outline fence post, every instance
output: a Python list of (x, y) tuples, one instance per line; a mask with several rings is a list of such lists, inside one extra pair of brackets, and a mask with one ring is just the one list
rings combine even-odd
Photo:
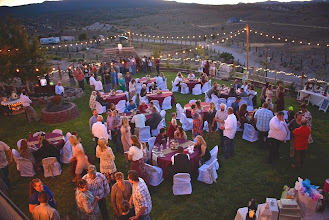
[(290, 65), (292, 65), (292, 57), (290, 60)]

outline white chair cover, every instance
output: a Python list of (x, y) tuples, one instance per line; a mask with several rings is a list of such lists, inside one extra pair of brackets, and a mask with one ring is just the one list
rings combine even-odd
[(207, 81), (209, 82), (204, 83), (203, 87), (202, 88), (202, 93), (204, 93), (208, 91), (211, 87), (211, 80)]
[(162, 107), (163, 110), (167, 110), (172, 108), (171, 103), (172, 98), (173, 97), (169, 96), (167, 97), (163, 100)]
[(249, 112), (254, 110), (253, 106), (249, 106), (248, 104), (247, 109), (248, 113)]
[(245, 123), (244, 126), (243, 134), (242, 139), (246, 140), (250, 142), (254, 142), (258, 140), (258, 131), (256, 131), (254, 127), (250, 124)]
[(60, 129), (55, 129), (51, 132), (54, 133), (55, 133), (63, 135), (63, 131)]
[(158, 125), (156, 129), (152, 130), (152, 136), (156, 136), (160, 133), (160, 129), (165, 126), (162, 125), (165, 123), (165, 119), (162, 119)]
[(287, 110), (282, 110), (282, 111), (284, 114), (284, 119), (287, 120), (288, 119), (288, 115)]
[(219, 99), (215, 94), (211, 94), (211, 101), (215, 103), (217, 107), (219, 100)]
[(164, 181), (163, 174), (163, 170), (161, 168), (147, 164), (145, 164), (147, 172), (148, 172), (149, 178), (149, 182), (151, 186), (157, 186), (162, 182)]
[(189, 94), (189, 88), (186, 83), (181, 83), (181, 94)]
[(205, 102), (206, 102), (210, 103), (211, 101), (211, 97), (210, 99), (207, 95), (205, 91)]
[(98, 114), (102, 114), (102, 113), (106, 112), (106, 107), (101, 105), (99, 102), (95, 101), (95, 109), (96, 109)]
[(139, 104), (141, 104), (144, 100), (147, 105), (149, 103), (147, 97), (145, 96), (143, 97), (139, 96)]
[(129, 92), (125, 91), (125, 92), (127, 99), (128, 101), (129, 99)]
[(19, 151), (21, 146), (21, 141), (24, 139), (20, 139), (17, 143), (17, 147)]
[(138, 83), (136, 78), (136, 93), (139, 94), (140, 94), (140, 92), (142, 88), (142, 83)]
[(116, 110), (117, 109), (119, 113), (123, 113), (126, 107), (126, 101), (124, 100), (120, 100), (116, 106)]
[(169, 89), (162, 89), (162, 91), (169, 91)]
[(178, 173), (174, 175), (173, 180), (173, 194), (176, 195), (188, 195), (192, 193), (192, 188), (190, 174), (186, 173)]
[(150, 130), (150, 126), (146, 126), (141, 128), (140, 127), (139, 133), (139, 137), (141, 142), (147, 142), (151, 137)]
[(246, 97), (242, 97), (240, 102), (239, 103), (239, 107), (243, 104), (247, 104), (248, 106), (248, 101), (250, 101), (249, 98)]
[(36, 137), (44, 131), (38, 131), (40, 132), (35, 132), (33, 135), (33, 137)]
[(201, 84), (196, 84), (192, 90), (192, 94), (195, 95), (201, 95), (202, 93), (201, 88)]
[(219, 104), (224, 103), (222, 104), (226, 104), (226, 99), (224, 98), (219, 98), (218, 103)]
[(191, 103), (195, 103), (197, 101), (194, 99), (192, 99), (188, 102)]
[(157, 100), (152, 100), (151, 102), (157, 107), (160, 112), (161, 109), (159, 103), (159, 101)]
[(162, 118), (163, 120), (164, 118), (163, 123), (163, 127), (166, 127), (165, 117), (166, 115), (166, 111), (164, 110), (162, 110), (161, 109), (160, 114)]
[(42, 161), (43, 168), (44, 170), (44, 174), (45, 178), (52, 176), (51, 177), (57, 176), (61, 174), (61, 167), (56, 158), (57, 157), (47, 157), (49, 158), (44, 158)]
[(232, 103), (235, 102), (235, 97), (229, 97), (227, 100), (227, 107), (231, 107)]
[(179, 88), (175, 85), (173, 81), (171, 81), (172, 83), (172, 92), (178, 92), (179, 90)]
[(185, 114), (186, 113), (182, 113), (181, 115), (181, 119), (182, 127), (184, 131), (192, 130), (193, 126), (193, 119), (187, 118)]
[(149, 146), (149, 150), (148, 154), (149, 152), (148, 158), (151, 158), (152, 150), (153, 149), (156, 138), (157, 137), (151, 137), (148, 141)]
[(131, 98), (133, 101), (133, 103), (137, 104), (136, 101), (136, 95), (135, 95)]
[(20, 168), (20, 175), (23, 177), (32, 177), (36, 174), (35, 173), (32, 162), (30, 160), (23, 158), (19, 157), (21, 158), (17, 158), (17, 161)]
[(13, 157), (17, 165), (18, 166), (16, 166), (18, 171), (20, 171), (20, 168), (19, 163), (17, 159), (22, 157), (20, 156), (19, 152), (15, 149), (12, 149), (12, 151)]
[(162, 90), (167, 89), (167, 81), (166, 80), (164, 81), (158, 85), (158, 88)]
[(70, 136), (73, 135), (69, 132), (67, 132), (67, 134), (65, 136), (65, 142), (67, 142), (68, 141)]
[(199, 173), (197, 180), (203, 182), (207, 184), (212, 184), (214, 181), (215, 183), (218, 176), (216, 170), (216, 165), (217, 159), (215, 159), (210, 165), (206, 164), (204, 164), (198, 169)]
[(72, 157), (72, 146), (69, 141), (67, 141), (62, 149), (61, 154), (61, 162), (67, 164), (71, 162), (70, 160)]
[(178, 102), (176, 105), (176, 112), (177, 116), (176, 117), (177, 119), (181, 119), (181, 113), (185, 112), (184, 111), (182, 107)]
[[(205, 164), (210, 165), (213, 161), (217, 159), (217, 157), (218, 153), (218, 146), (216, 145), (210, 152), (211, 157), (210, 160), (206, 161)], [(220, 169), (219, 168), (219, 165), (218, 160), (217, 161), (215, 164), (216, 170)]]
[(117, 93), (123, 93), (123, 91), (121, 90), (116, 90)]

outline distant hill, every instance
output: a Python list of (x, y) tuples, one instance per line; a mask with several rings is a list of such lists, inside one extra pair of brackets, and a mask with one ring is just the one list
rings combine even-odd
[(4, 16), (8, 14), (12, 16), (24, 16), (28, 15), (30, 16), (43, 14), (47, 13), (58, 12), (79, 11), (80, 10), (100, 8), (132, 8), (151, 7), (158, 6), (164, 4), (169, 4), (161, 0), (100, 0), (64, 0), (62, 1), (48, 1), (38, 4), (32, 4), (20, 6), (10, 7), (4, 6), (0, 7), (0, 15)]

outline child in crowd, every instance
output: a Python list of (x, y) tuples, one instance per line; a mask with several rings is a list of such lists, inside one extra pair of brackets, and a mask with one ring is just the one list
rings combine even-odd
[(130, 220), (131, 217), (135, 216), (134, 210), (130, 208), (129, 202), (127, 200), (123, 200), (121, 204), (122, 214), (123, 215), (121, 215), (116, 219), (119, 220)]
[(178, 124), (177, 126), (177, 122), (176, 118), (177, 116), (175, 112), (173, 112), (171, 116), (172, 116), (172, 118), (170, 122), (169, 123), (168, 131), (167, 132), (167, 136), (172, 139), (173, 137), (174, 139), (174, 132), (176, 131)]

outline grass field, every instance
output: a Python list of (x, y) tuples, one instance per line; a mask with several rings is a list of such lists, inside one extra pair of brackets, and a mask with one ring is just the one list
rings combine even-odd
[[(328, 113), (319, 112), (317, 107), (309, 107), (313, 117), (313, 127), (312, 131), (314, 142), (309, 148), (303, 169), (297, 170), (293, 169), (290, 165), (293, 161), (289, 157), (289, 143), (280, 146), (280, 152), (283, 158), (271, 165), (265, 163), (268, 153), (267, 148), (259, 149), (258, 144), (249, 143), (241, 138), (243, 132), (238, 132), (235, 139), (235, 156), (230, 159), (223, 161), (221, 148), (218, 156), (220, 165), (217, 182), (211, 185), (204, 184), (196, 180), (196, 176), (192, 176), (192, 194), (187, 196), (173, 196), (172, 191), (172, 180), (166, 180), (157, 187), (151, 187), (150, 191), (152, 198), (153, 207), (150, 218), (158, 220), (167, 219), (234, 219), (237, 209), (246, 205), (251, 198), (255, 198), (259, 203), (263, 203), (267, 197), (280, 198), (283, 186), (286, 185), (293, 186), (298, 176), (311, 179), (311, 183), (322, 187), (329, 172), (329, 156)], [(39, 123), (28, 124), (24, 114), (10, 117), (0, 117), (0, 125), (0, 140), (5, 142), (12, 148), (16, 148), (16, 142), (22, 138), (28, 138), (29, 132), (45, 131), (49, 132), (57, 128), (62, 129), (64, 133), (71, 131), (77, 131), (82, 140), (85, 151), (90, 155), (92, 155), (97, 167), (99, 167), (99, 161), (95, 156), (95, 149), (88, 123), (91, 113), (89, 107), (89, 99), (90, 91), (88, 87), (84, 96), (75, 100), (80, 112), (80, 117), (71, 121), (62, 124), (50, 125)], [(53, 191), (57, 204), (57, 209), (62, 217), (68, 216), (72, 219), (77, 219), (74, 192), (75, 185), (71, 182), (70, 165), (62, 165), (62, 174), (55, 178), (44, 178), (43, 173), (38, 173), (34, 178), (39, 178)], [(13, 188), (10, 193), (10, 199), (31, 219), (28, 209), (28, 194), (29, 182), (33, 179), (20, 177), (19, 173), (16, 169), (16, 164), (11, 164), (10, 169), (10, 178)], [(184, 106), (191, 98), (204, 100), (204, 95), (196, 96), (175, 93), (176, 102)], [(126, 175), (128, 170), (124, 168), (124, 160), (123, 155), (117, 153), (115, 162), (118, 169)], [(296, 111), (299, 105), (294, 98), (285, 97), (285, 107), (292, 105)], [(175, 78), (175, 73), (164, 73), (168, 79), (168, 88), (171, 89), (171, 80)], [(218, 135), (216, 141), (206, 140), (210, 149), (219, 143)], [(172, 111), (176, 111), (175, 106), (167, 111), (166, 118), (167, 125)], [(108, 196), (108, 203), (110, 215), (114, 213)], [(42, 106), (38, 106), (36, 110), (40, 116)], [(188, 138), (191, 139), (191, 131), (188, 131)], [(230, 82), (217, 81), (229, 85)], [(140, 73), (135, 77), (142, 77)]]

